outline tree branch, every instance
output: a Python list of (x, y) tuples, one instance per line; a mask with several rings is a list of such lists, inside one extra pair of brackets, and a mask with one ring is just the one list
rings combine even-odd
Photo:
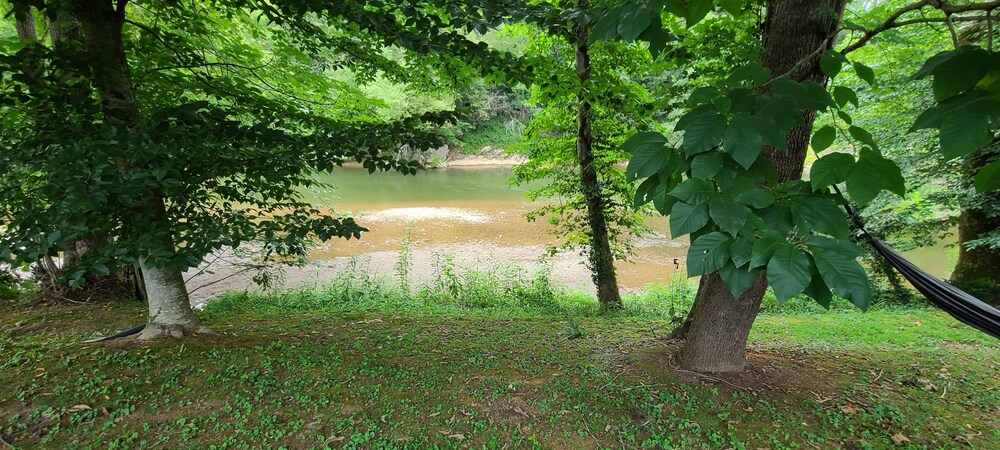
[(902, 7), (891, 15), (880, 25), (867, 31), (855, 42), (843, 49), (841, 53), (845, 55), (864, 46), (877, 35), (888, 30), (908, 25), (923, 23), (952, 23), (952, 21), (973, 21), (981, 18), (964, 18), (952, 17), (949, 21), (948, 17), (942, 18), (926, 18), (898, 21), (905, 14), (920, 10), (929, 6), (944, 13), (948, 16), (959, 13), (977, 11), (987, 11), (986, 20), (993, 20), (990, 16), (993, 10), (1000, 8), (1000, 0), (995, 0), (990, 2), (976, 3), (961, 5), (953, 5), (940, 0), (924, 0)]

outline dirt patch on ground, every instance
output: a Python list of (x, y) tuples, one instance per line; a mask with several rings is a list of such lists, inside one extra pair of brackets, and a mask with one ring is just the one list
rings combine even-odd
[(823, 355), (783, 354), (752, 352), (747, 353), (747, 367), (743, 372), (735, 374), (704, 374), (681, 369), (678, 357), (681, 343), (672, 342), (643, 348), (635, 352), (636, 366), (642, 376), (687, 384), (700, 384), (712, 386), (730, 394), (738, 391), (772, 400), (805, 399), (822, 400), (836, 395), (841, 391), (846, 380), (841, 379), (838, 374), (843, 372), (844, 363), (834, 358), (828, 358)]

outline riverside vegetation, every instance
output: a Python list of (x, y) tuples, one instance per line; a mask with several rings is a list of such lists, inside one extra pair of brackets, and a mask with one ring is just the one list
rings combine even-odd
[(624, 309), (605, 312), (593, 296), (552, 285), (545, 271), (530, 274), (515, 266), (498, 264), (479, 270), (459, 270), (440, 254), (433, 279), (413, 287), (404, 282), (408, 268), (399, 266), (395, 277), (369, 275), (363, 260), (323, 286), (262, 294), (232, 292), (207, 303), (199, 315), (222, 335), (173, 343), (80, 344), (83, 339), (129, 326), (143, 306), (129, 303), (26, 307), (17, 301), (4, 303), (0, 324), (0, 383), (7, 387), (0, 396), (0, 435), (20, 447), (131, 448), (161, 447), (248, 448), (805, 448), (959, 447), (992, 448), (1000, 444), (1000, 349), (993, 340), (922, 304), (876, 303), (866, 315), (839, 298), (828, 312), (804, 297), (779, 304), (770, 294), (750, 338), (750, 370), (738, 375), (701, 375), (680, 369), (671, 355), (677, 346), (663, 338), (691, 305), (697, 287), (682, 277), (623, 297)]

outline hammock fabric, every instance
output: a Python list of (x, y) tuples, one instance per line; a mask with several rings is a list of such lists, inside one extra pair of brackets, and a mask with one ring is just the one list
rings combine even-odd
[[(960, 321), (994, 337), (1000, 339), (1000, 310), (957, 288), (949, 283), (934, 276), (922, 270), (904, 258), (881, 240), (868, 233), (863, 224), (860, 217), (849, 205), (845, 204), (845, 209), (848, 215), (854, 223), (863, 233), (876, 251), (923, 295), (938, 307)], [(842, 196), (840, 190), (834, 185), (835, 191)]]
[(923, 271), (907, 260), (880, 240), (869, 235), (870, 241), (875, 250), (922, 294), (929, 300), (941, 309), (960, 321), (995, 337), (1000, 339), (1000, 311), (986, 303), (946, 282)]

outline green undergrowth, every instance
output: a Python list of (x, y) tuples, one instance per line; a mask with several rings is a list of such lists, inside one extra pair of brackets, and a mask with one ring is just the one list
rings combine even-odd
[(27, 448), (581, 448), (1000, 448), (1000, 348), (995, 340), (930, 309), (883, 309), (865, 314), (845, 309), (823, 314), (804, 310), (772, 311), (759, 318), (751, 336), (750, 370), (737, 376), (700, 376), (676, 369), (677, 346), (661, 341), (672, 322), (641, 296), (631, 297), (632, 313), (601, 314), (591, 306), (577, 306), (577, 315), (567, 318), (565, 306), (585, 303), (578, 295), (556, 294), (549, 304), (537, 286), (522, 298), (512, 294), (500, 308), (473, 308), (472, 300), (454, 300), (448, 306), (402, 303), (422, 298), (420, 288), (384, 304), (359, 298), (356, 310), (343, 303), (323, 303), (333, 290), (301, 291), (272, 296), (230, 295), (211, 303), (201, 315), (221, 335), (147, 344), (126, 341), (84, 345), (80, 340), (133, 325), (145, 312), (139, 304), (28, 307), (7, 302), (0, 313), (0, 437), (11, 446)]
[[(654, 284), (624, 294), (622, 309), (609, 311), (603, 308), (591, 293), (558, 285), (551, 280), (548, 268), (531, 273), (519, 266), (511, 264), (495, 264), (480, 268), (457, 268), (448, 255), (440, 255), (434, 262), (434, 275), (425, 282), (407, 282), (411, 270), (404, 249), (394, 277), (375, 274), (364, 261), (355, 260), (347, 268), (320, 285), (272, 293), (230, 292), (214, 299), (205, 306), (205, 313), (213, 315), (234, 315), (248, 310), (263, 312), (354, 311), (412, 312), (438, 313), (445, 312), (521, 317), (540, 314), (573, 317), (624, 317), (651, 318), (679, 322), (685, 317), (693, 302), (698, 287), (697, 281), (680, 274), (673, 277), (666, 285)], [(762, 314), (815, 313), (840, 313), (858, 311), (851, 303), (836, 297), (828, 311), (806, 296), (797, 296), (783, 303), (778, 302), (772, 292), (767, 291), (761, 307)], [(876, 302), (871, 309), (878, 311), (905, 311), (929, 307), (925, 303)]]
[(512, 123), (511, 120), (505, 117), (496, 117), (480, 124), (465, 132), (458, 145), (460, 145), (466, 154), (475, 154), (479, 152), (484, 148), (488, 146), (496, 149), (505, 149), (520, 141), (522, 139), (520, 127), (524, 126), (516, 122)]

